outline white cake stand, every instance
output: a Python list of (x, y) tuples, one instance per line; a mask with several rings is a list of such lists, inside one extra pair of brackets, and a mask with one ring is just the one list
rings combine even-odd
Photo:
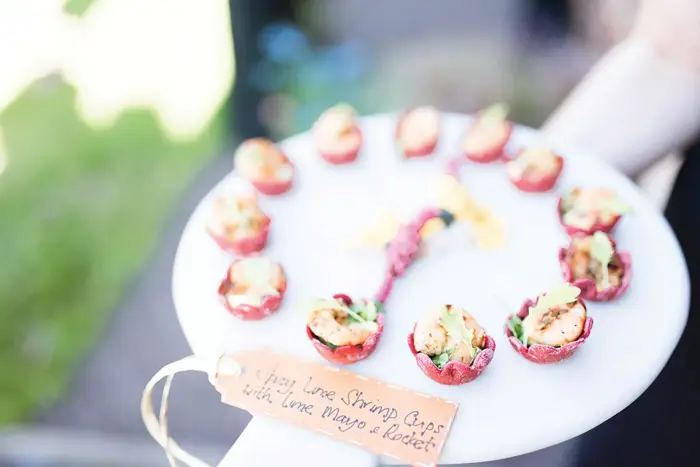
[[(467, 226), (458, 224), (430, 239), (428, 256), (414, 263), (395, 288), (386, 308), (386, 330), (374, 356), (350, 368), (356, 372), (460, 403), (458, 413), (441, 458), (441, 464), (472, 463), (512, 457), (554, 445), (589, 431), (628, 406), (651, 384), (672, 354), (686, 322), (689, 304), (689, 280), (681, 250), (668, 224), (631, 181), (592, 157), (565, 151), (566, 164), (557, 191), (579, 185), (612, 187), (635, 211), (619, 224), (615, 235), (620, 249), (632, 253), (633, 281), (625, 296), (610, 304), (589, 303), (589, 314), (596, 320), (590, 338), (572, 359), (557, 365), (541, 366), (528, 362), (513, 351), (502, 333), (506, 315), (517, 311), (522, 301), (562, 282), (557, 256), (558, 248), (568, 243), (555, 215), (556, 194), (535, 195), (519, 192), (509, 183), (503, 165), (465, 164), (460, 178), (476, 198), (507, 219), (507, 249), (499, 251), (480, 251), (470, 243)], [(174, 264), (173, 296), (180, 323), (195, 354), (209, 354), (268, 346), (309, 359), (322, 360), (305, 338), (305, 315), (293, 305), (310, 296), (326, 297), (338, 292), (371, 298), (381, 279), (386, 260), (382, 250), (351, 250), (346, 245), (383, 210), (393, 210), (408, 221), (420, 208), (436, 203), (435, 180), (443, 171), (446, 159), (457, 155), (459, 138), (470, 118), (446, 113), (439, 147), (432, 159), (407, 161), (397, 156), (393, 139), (396, 115), (381, 115), (360, 119), (366, 142), (355, 165), (333, 167), (320, 160), (308, 133), (283, 141), (282, 147), (298, 168), (295, 189), (285, 196), (261, 199), (262, 208), (273, 218), (271, 237), (265, 255), (284, 264), (290, 285), (281, 311), (260, 322), (243, 322), (228, 314), (217, 301), (216, 289), (233, 257), (221, 252), (204, 231), (212, 194), (199, 203), (184, 231)], [(405, 341), (416, 319), (429, 307), (446, 302), (466, 307), (498, 342), (494, 359), (482, 376), (468, 385), (449, 387), (439, 385), (421, 374)], [(225, 460), (227, 465), (324, 465), (363, 467), (397, 463), (322, 436), (255, 417)], [(509, 151), (538, 141), (537, 131), (519, 127), (514, 133)], [(239, 181), (227, 175), (212, 192)]]

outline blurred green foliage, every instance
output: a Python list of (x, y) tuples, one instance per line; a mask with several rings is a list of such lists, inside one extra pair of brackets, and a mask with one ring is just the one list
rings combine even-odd
[(60, 395), (83, 352), (99, 337), (107, 316), (123, 296), (126, 283), (144, 263), (179, 195), (204, 163), (215, 154), (222, 139), (222, 111), (196, 141), (184, 144), (168, 141), (151, 110), (128, 111), (109, 129), (93, 131), (79, 119), (74, 108), (75, 91), (60, 79), (53, 77), (36, 83), (19, 97), (0, 117), (8, 151), (8, 167), (0, 176), (0, 376), (0, 424), (20, 420)]

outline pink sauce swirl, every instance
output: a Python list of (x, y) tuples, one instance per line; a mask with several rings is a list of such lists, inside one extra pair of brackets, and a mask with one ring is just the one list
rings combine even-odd
[(407, 268), (413, 261), (420, 248), (421, 240), (420, 230), (427, 221), (440, 215), (440, 208), (426, 208), (419, 213), (416, 219), (412, 222), (402, 226), (395, 237), (389, 244), (387, 248), (387, 257), (388, 261), (387, 270), (384, 280), (374, 298), (383, 303), (386, 301), (392, 289), (396, 278), (404, 274)]

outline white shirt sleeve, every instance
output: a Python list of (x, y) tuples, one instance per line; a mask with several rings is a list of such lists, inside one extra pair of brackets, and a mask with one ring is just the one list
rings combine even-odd
[(572, 148), (605, 159), (629, 175), (635, 175), (659, 158), (692, 140), (700, 130), (700, 1), (692, 0), (644, 1), (633, 32), (628, 38), (611, 50), (594, 68), (543, 127), (546, 138), (559, 148)]

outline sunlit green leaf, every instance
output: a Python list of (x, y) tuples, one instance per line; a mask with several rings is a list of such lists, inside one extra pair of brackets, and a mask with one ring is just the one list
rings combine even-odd
[(506, 102), (494, 104), (485, 109), (480, 113), (479, 118), (484, 121), (491, 122), (497, 122), (502, 121), (506, 119), (510, 111), (510, 107)]
[(449, 356), (447, 352), (443, 353), (433, 357), (431, 357), (431, 359), (436, 366), (440, 369), (442, 369), (449, 360)]
[(532, 314), (539, 315), (544, 313), (554, 307), (567, 304), (575, 301), (579, 295), (581, 291), (579, 288), (567, 283), (556, 287), (540, 297), (536, 305), (530, 312)]
[(447, 307), (443, 307), (440, 320), (440, 325), (444, 327), (448, 335), (460, 342), (465, 343), (469, 348), (469, 353), (472, 357), (475, 353), (475, 349), (473, 347), (473, 341), (474, 333), (473, 329), (467, 327), (464, 321), (461, 311), (453, 308), (453, 313)]
[(601, 232), (596, 232), (592, 237), (590, 241), (590, 251), (592, 256), (606, 269), (612, 259), (614, 252), (612, 243), (607, 235)]
[(611, 198), (607, 198), (601, 201), (601, 209), (612, 213), (618, 215), (620, 215), (632, 212), (632, 207), (622, 201), (616, 197)]

